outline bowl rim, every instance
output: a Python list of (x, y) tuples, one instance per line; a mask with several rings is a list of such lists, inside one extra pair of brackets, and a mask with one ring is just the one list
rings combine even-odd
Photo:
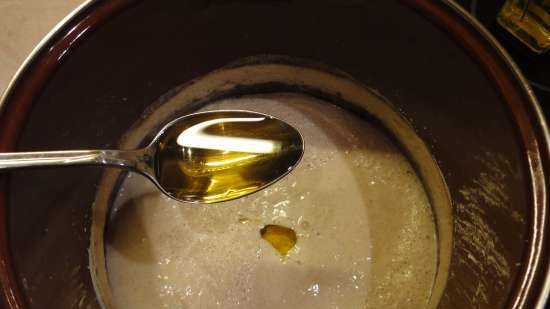
[[(550, 133), (538, 101), (527, 81), (509, 55), (493, 36), (472, 16), (452, 0), (435, 1), (423, 0), (402, 0), (400, 1), (418, 12), (438, 27), (445, 30), (478, 64), (493, 83), (507, 105), (520, 134), (519, 139), (522, 143), (531, 185), (531, 218), (524, 262), (506, 304), (506, 309), (543, 309), (550, 293), (550, 225), (549, 187), (550, 181)], [(12, 151), (34, 100), (41, 91), (48, 78), (74, 47), (86, 37), (95, 28), (137, 1), (131, 0), (87, 0), (56, 25), (35, 47), (14, 75), (0, 99), (0, 152)], [(10, 253), (7, 226), (7, 176), (0, 176), (0, 303), (6, 308), (26, 308), (26, 303), (16, 279)]]
[[(519, 274), (508, 298), (505, 308), (510, 309), (530, 308), (543, 309), (548, 301), (550, 292), (550, 266), (548, 238), (550, 217), (548, 212), (550, 175), (549, 163), (550, 153), (550, 135), (548, 126), (539, 103), (527, 80), (509, 54), (490, 32), (476, 19), (456, 2), (452, 0), (443, 0), (445, 7), (429, 1), (404, 0), (407, 4), (415, 5), (417, 10), (425, 13), (436, 24), (447, 31), (479, 64), (496, 87), (507, 104), (519, 132), (531, 181), (531, 200), (533, 207), (531, 211), (531, 223), (529, 227), (527, 248)], [(524, 107), (532, 110), (522, 109), (522, 99), (516, 95), (523, 95), (524, 99), (529, 105)], [(518, 83), (519, 88), (514, 95), (514, 78)], [(459, 19), (452, 18), (452, 14), (457, 14)], [(477, 41), (474, 33), (480, 35)], [(460, 24), (461, 18), (466, 24)], [(503, 62), (498, 64), (499, 58)]]

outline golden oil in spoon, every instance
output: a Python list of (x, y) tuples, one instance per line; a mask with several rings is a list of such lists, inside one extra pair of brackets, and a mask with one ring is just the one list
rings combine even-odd
[(229, 200), (254, 192), (270, 184), (290, 171), (301, 158), (303, 151), (303, 143), (299, 132), (291, 126), (281, 120), (262, 114), (244, 111), (221, 111), (195, 114), (191, 117), (181, 119), (159, 134), (155, 156), (156, 178), (162, 188), (170, 195), (180, 200), (207, 203)]

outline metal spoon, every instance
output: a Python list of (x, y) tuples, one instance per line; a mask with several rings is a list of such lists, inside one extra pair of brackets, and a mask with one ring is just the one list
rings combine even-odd
[(146, 148), (135, 150), (90, 150), (0, 153), (0, 170), (31, 167), (91, 165), (111, 166), (129, 169), (144, 175), (154, 182), (162, 192), (177, 200), (191, 202), (213, 203), (237, 198), (264, 188), (288, 173), (294, 168), (302, 156), (304, 147), (302, 138), (298, 131), (287, 123), (267, 115), (246, 111), (215, 111), (193, 114), (179, 118), (166, 125)]

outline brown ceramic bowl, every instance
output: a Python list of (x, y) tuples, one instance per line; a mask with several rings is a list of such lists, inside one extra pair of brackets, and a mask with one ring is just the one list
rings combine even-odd
[[(123, 134), (149, 107), (179, 85), (238, 60), (256, 55), (275, 54), (310, 60), (347, 73), (357, 81), (377, 91), (395, 105), (429, 147), (442, 172), (452, 199), (454, 218), (453, 251), (448, 280), (438, 308), (543, 308), (549, 289), (549, 201), (550, 163), (548, 131), (534, 97), (515, 66), (503, 50), (481, 27), (454, 4), (446, 1), (363, 1), (359, 0), (315, 1), (242, 0), (238, 1), (144, 1), (91, 1), (53, 32), (25, 64), (2, 100), (0, 119), (0, 151), (99, 148), (115, 147)], [(99, 304), (93, 288), (88, 267), (90, 211), (102, 170), (91, 168), (16, 171), (1, 178), (0, 211), (0, 298), (4, 308), (98, 308)]]

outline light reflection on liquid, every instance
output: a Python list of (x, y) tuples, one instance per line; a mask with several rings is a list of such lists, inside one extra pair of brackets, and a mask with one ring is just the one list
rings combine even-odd
[(267, 139), (254, 138), (246, 137), (228, 136), (209, 134), (206, 130), (210, 127), (218, 125), (223, 128), (226, 124), (233, 123), (260, 123), (266, 120), (266, 117), (256, 118), (225, 118), (208, 120), (194, 125), (181, 132), (177, 139), (177, 144), (184, 148), (189, 150), (193, 148), (203, 149), (218, 150), (224, 153), (235, 152), (242, 152), (262, 154), (269, 154), (280, 150), (281, 146), (281, 142)]

